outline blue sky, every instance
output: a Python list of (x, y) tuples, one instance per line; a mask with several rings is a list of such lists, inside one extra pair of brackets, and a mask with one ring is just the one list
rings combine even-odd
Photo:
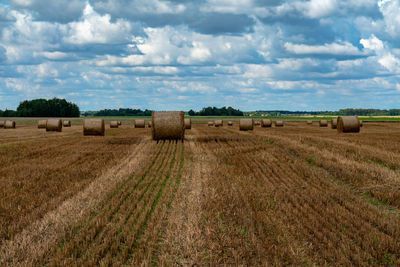
[(40, 0), (0, 0), (0, 109), (15, 109), (21, 101), (27, 99), (61, 97), (78, 104), (82, 111), (124, 107), (161, 110), (198, 110), (205, 106), (231, 106), (245, 110), (336, 110), (342, 108), (400, 108), (400, 0), (394, 0), (287, 0), (199, 0), (195, 1), (173, 0), (103, 0), (91, 1), (69, 0), (46, 1)]

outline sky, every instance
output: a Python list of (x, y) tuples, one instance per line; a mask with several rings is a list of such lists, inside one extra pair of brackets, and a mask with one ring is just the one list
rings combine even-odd
[(400, 0), (289, 0), (285, 1), (271, 0), (102, 0), (92, 1), (70, 0), (10, 0), (0, 2), (0, 109), (15, 109), (22, 100), (59, 97), (78, 104), (81, 110), (98, 110), (108, 108), (135, 108), (159, 110), (198, 110), (207, 106), (231, 106), (245, 111), (262, 110), (337, 110), (343, 108), (400, 108)]

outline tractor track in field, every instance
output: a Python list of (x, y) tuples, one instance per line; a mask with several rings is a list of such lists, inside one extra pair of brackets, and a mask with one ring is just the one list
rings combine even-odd
[(183, 144), (170, 141), (165, 141), (155, 145), (157, 149), (156, 155), (147, 170), (141, 175), (133, 175), (103, 201), (98, 211), (74, 226), (59, 244), (55, 250), (45, 257), (38, 259), (35, 264), (63, 265), (88, 264), (134, 264), (138, 262), (157, 262), (157, 248), (160, 244), (160, 240), (168, 213), (180, 182), (183, 165)]

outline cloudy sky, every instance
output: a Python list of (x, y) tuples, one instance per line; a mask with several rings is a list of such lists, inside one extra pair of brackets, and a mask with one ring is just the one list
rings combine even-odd
[(271, 0), (102, 0), (92, 1), (70, 0), (2, 0), (0, 4), (0, 109), (15, 109), (21, 101), (26, 99), (59, 97), (77, 103), (83, 111), (124, 107), (161, 110), (198, 110), (205, 106), (231, 106), (245, 110), (336, 110), (340, 108), (400, 108), (400, 0), (289, 0), (285, 1)]

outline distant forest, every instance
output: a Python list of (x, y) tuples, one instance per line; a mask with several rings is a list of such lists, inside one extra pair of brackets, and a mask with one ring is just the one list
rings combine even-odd
[(0, 117), (80, 117), (80, 112), (79, 108), (75, 103), (68, 102), (64, 99), (53, 98), (48, 100), (42, 99), (26, 100), (20, 103), (16, 110), (6, 110), (4, 111), (0, 110)]
[(220, 108), (214, 107), (207, 107), (197, 112), (191, 109), (188, 113), (188, 115), (193, 116), (244, 116), (244, 112), (240, 111), (239, 109), (235, 109), (231, 107), (224, 107)]
[(378, 109), (353, 109), (350, 108), (346, 109), (341, 109), (337, 111), (295, 111), (275, 110), (248, 112), (247, 113), (255, 115), (259, 115), (263, 114), (269, 116), (285, 116), (306, 115), (317, 115), (340, 116), (351, 116), (355, 115), (364, 116), (400, 116), (400, 109), (391, 109), (387, 110), (383, 109), (384, 110)]

